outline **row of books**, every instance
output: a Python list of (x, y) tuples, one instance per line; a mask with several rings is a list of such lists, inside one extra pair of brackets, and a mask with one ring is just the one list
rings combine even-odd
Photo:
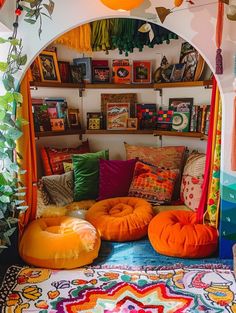
[(56, 131), (63, 131), (67, 129), (75, 127), (80, 128), (80, 117), (78, 109), (72, 109), (68, 108), (67, 102), (65, 98), (53, 98), (32, 98), (32, 107), (34, 122), (35, 132)]

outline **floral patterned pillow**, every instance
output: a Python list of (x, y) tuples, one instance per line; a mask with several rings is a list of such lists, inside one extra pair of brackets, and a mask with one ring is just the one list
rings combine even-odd
[(144, 198), (149, 201), (161, 203), (170, 202), (172, 197), (175, 182), (179, 172), (178, 170), (174, 170), (162, 169), (158, 167), (146, 164), (142, 162), (138, 161), (135, 166), (134, 174), (132, 182), (129, 191), (128, 195), (136, 197)]

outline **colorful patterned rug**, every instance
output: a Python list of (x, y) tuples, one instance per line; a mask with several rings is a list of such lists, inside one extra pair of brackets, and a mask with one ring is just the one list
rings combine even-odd
[(236, 312), (236, 283), (233, 273), (223, 265), (207, 265), (196, 267), (185, 267), (137, 268), (124, 268), (88, 267), (71, 270), (58, 271), (45, 269), (12, 266), (8, 269), (2, 286), (0, 290), (0, 304), (1, 312), (8, 313), (34, 312), (45, 313), (73, 313), (77, 312), (96, 313), (162, 313), (184, 312), (188, 313), (211, 312)]

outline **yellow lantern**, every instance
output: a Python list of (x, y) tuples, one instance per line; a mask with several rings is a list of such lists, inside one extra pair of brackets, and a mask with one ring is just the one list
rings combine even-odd
[(101, 1), (103, 4), (111, 9), (116, 10), (128, 11), (137, 7), (141, 5), (141, 3), (145, 0), (101, 0)]

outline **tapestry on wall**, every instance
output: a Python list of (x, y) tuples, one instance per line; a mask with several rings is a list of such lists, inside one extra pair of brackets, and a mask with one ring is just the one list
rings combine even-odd
[(88, 267), (71, 270), (58, 271), (54, 270), (34, 268), (22, 268), (13, 266), (8, 269), (0, 294), (0, 308), (2, 304), (2, 312), (22, 312), (57, 313), (82, 312), (113, 313), (117, 312), (122, 313), (187, 312), (235, 312), (236, 308), (236, 284), (232, 271), (223, 267), (219, 268), (210, 264), (206, 267), (163, 267), (158, 269), (150, 268), (123, 269), (117, 268)]

